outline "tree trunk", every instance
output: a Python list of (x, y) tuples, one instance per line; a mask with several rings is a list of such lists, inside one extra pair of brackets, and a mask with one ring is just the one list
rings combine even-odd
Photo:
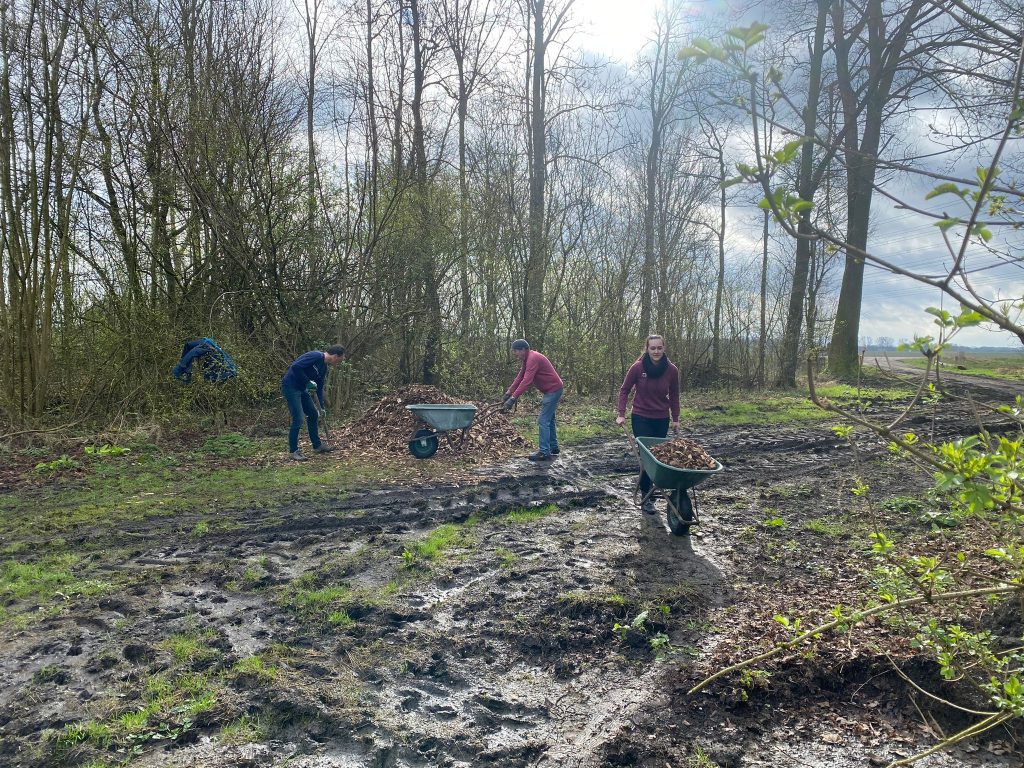
[[(807, 291), (808, 265), (812, 245), (810, 235), (812, 230), (810, 220), (811, 211), (803, 211), (798, 222), (799, 237), (796, 243), (796, 254), (784, 335), (779, 383), (783, 386), (795, 387), (804, 304)], [(813, 201), (816, 190), (815, 176), (813, 164), (814, 147), (811, 139), (814, 135), (817, 123), (824, 51), (824, 37), (829, 4), (830, 0), (818, 0), (815, 34), (810, 53), (810, 66), (807, 101), (803, 113), (805, 143), (802, 147), (797, 187), (798, 194), (801, 199)]]
[(544, 228), (545, 208), (546, 153), (545, 118), (545, 61), (544, 0), (532, 0), (531, 7), (533, 18), (533, 38), (530, 115), (529, 242), (529, 251), (524, 278), (524, 303), (522, 309), (523, 334), (535, 347), (543, 347), (545, 331), (543, 324), (544, 308), (544, 286), (547, 262), (547, 246)]

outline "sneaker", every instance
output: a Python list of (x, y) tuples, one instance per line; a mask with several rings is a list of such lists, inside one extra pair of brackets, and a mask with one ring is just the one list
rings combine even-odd
[(556, 447), (550, 451), (551, 456), (556, 456), (560, 454), (560, 448)]
[(528, 456), (528, 460), (538, 462), (547, 461), (551, 460), (551, 454), (538, 451)]
[(641, 506), (642, 510), (645, 514), (655, 514), (655, 504), (653, 500), (649, 499), (642, 502)]
[(289, 458), (295, 461), (303, 461), (307, 460), (306, 458), (300, 451), (296, 450), (296, 451), (289, 454)]
[(320, 454), (333, 452), (334, 448), (325, 444), (321, 444), (321, 446), (314, 448), (314, 452)]

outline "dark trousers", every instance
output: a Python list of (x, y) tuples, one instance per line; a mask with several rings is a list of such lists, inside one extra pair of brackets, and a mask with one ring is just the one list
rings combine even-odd
[(298, 450), (298, 438), (304, 415), (313, 449), (317, 449), (322, 445), (318, 433), (318, 412), (308, 391), (295, 389), (282, 383), (281, 390), (286, 400), (291, 417), (291, 423), (289, 433), (289, 452), (293, 453)]
[[(669, 417), (658, 419), (644, 417), (631, 413), (631, 424), (634, 437), (654, 437), (663, 438), (667, 437), (670, 421)], [(651, 480), (641, 466), (639, 481), (641, 494), (645, 495), (651, 488)]]

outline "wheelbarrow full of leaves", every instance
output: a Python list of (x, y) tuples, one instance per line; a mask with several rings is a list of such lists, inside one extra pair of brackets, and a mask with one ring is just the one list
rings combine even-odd
[(690, 527), (699, 523), (697, 511), (696, 498), (691, 489), (723, 469), (722, 464), (714, 459), (715, 467), (704, 469), (681, 468), (664, 463), (653, 454), (650, 449), (673, 438), (641, 437), (636, 438), (638, 457), (641, 465), (651, 481), (651, 487), (641, 500), (641, 504), (647, 500), (662, 496), (667, 500), (667, 521), (673, 534), (681, 536), (689, 535)]
[[(438, 450), (440, 437), (444, 436), (455, 448), (461, 447), (476, 415), (477, 407), (471, 404), (417, 404), (405, 406), (419, 422), (426, 425), (415, 430), (408, 440), (409, 451), (418, 459), (426, 459), (434, 455)], [(455, 433), (460, 433), (458, 439), (454, 437)]]

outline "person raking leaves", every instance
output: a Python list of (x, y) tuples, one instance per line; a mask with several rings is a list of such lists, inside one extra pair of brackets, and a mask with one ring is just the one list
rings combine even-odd
[(548, 358), (544, 355), (532, 349), (526, 339), (517, 339), (511, 343), (512, 353), (522, 364), (517, 377), (505, 392), (502, 401), (505, 410), (512, 410), (521, 394), (534, 385), (543, 395), (538, 420), (538, 451), (527, 457), (532, 461), (548, 461), (560, 453), (555, 422), (555, 413), (564, 391), (564, 384)]
[[(305, 457), (298, 448), (298, 438), (304, 415), (314, 453), (329, 453), (333, 448), (321, 442), (318, 430), (319, 417), (326, 418), (324, 387), (328, 367), (341, 363), (345, 357), (346, 351), (343, 345), (331, 345), (326, 352), (318, 351), (306, 352), (293, 361), (281, 381), (281, 389), (287, 403), (291, 418), (288, 442), (289, 457), (296, 461), (306, 461)], [(316, 391), (316, 404), (309, 391)], [(315, 390), (307, 389), (310, 383), (315, 385)]]

